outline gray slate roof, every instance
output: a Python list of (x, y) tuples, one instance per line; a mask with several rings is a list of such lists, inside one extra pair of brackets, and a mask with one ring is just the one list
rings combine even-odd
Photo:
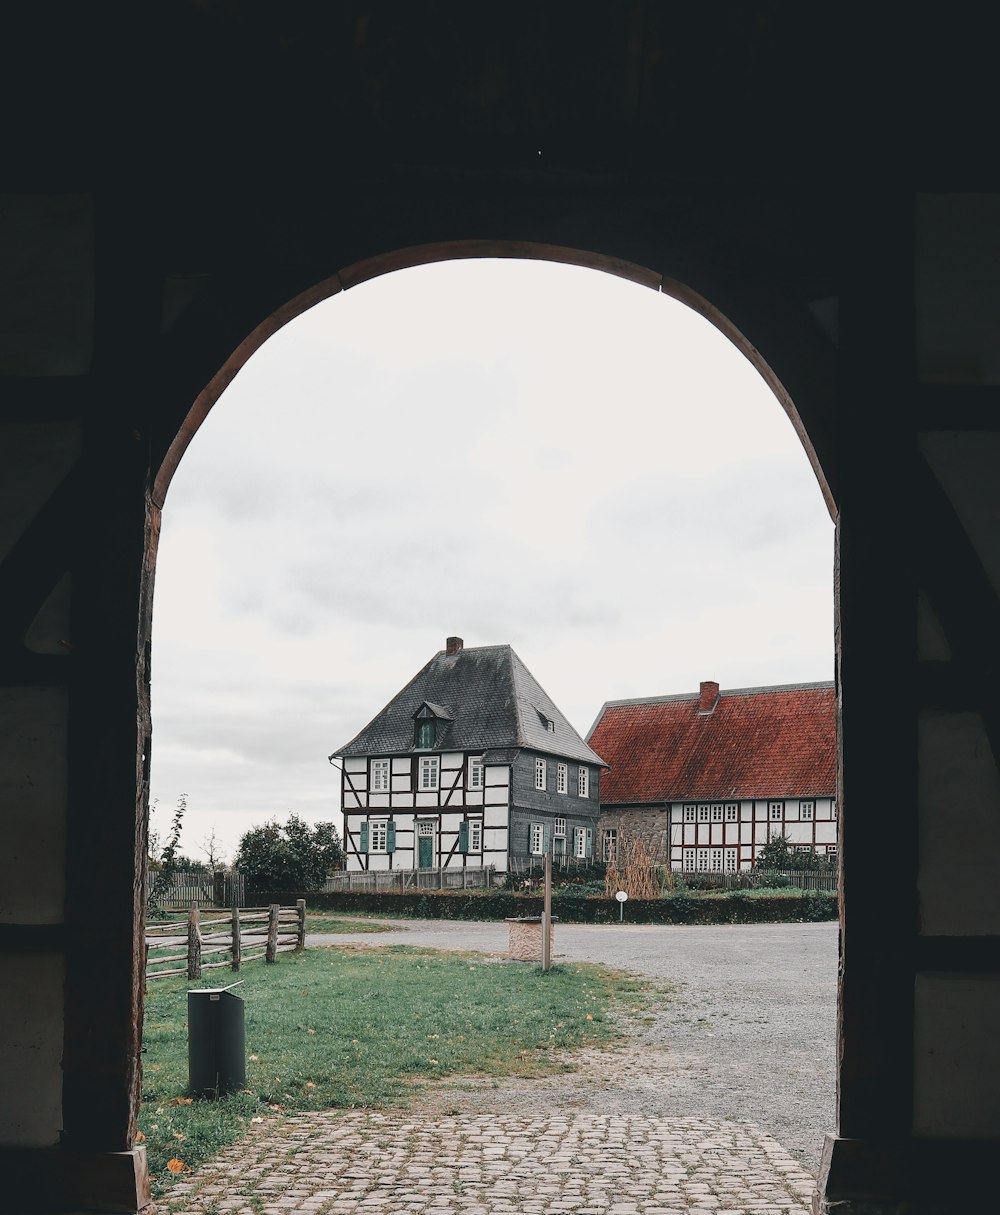
[[(407, 754), (414, 751), (414, 715), (425, 702), (441, 711), (434, 750), (490, 751), (527, 748), (545, 754), (603, 766), (605, 762), (580, 737), (509, 645), (464, 648), (452, 656), (440, 650), (357, 736), (333, 753), (330, 758), (380, 755)], [(549, 731), (541, 718), (552, 721), (554, 729)]]

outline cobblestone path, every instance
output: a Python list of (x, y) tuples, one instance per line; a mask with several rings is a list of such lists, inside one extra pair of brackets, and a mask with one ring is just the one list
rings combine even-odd
[(553, 1113), (419, 1117), (356, 1111), (332, 1111), (293, 1117), (231, 1147), (160, 1199), (160, 1209), (183, 1215), (451, 1215), (806, 1215), (814, 1178), (750, 1120)]

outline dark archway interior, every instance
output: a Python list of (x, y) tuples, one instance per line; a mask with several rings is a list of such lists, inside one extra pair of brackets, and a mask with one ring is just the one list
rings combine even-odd
[(901, 28), (876, 13), (861, 27), (797, 4), (332, 4), (180, 3), (119, 29), (82, 7), (21, 11), (12, 25), (11, 124), (3, 202), (0, 349), (0, 767), (6, 845), (0, 856), (0, 1059), (0, 1152), (10, 1209), (138, 1211), (148, 1199), (142, 1150), (133, 1146), (138, 1095), (152, 560), (165, 485), (189, 429), (259, 339), (310, 296), (398, 265), (469, 251), (565, 250), (703, 303), (795, 403), (811, 457), (838, 518), (838, 685), (841, 702), (842, 921), (838, 1138), (828, 1142), (816, 1211), (972, 1210), (1000, 1137), (1000, 1060), (994, 1032), (1000, 1007), (1000, 722), (993, 701), (997, 630), (1000, 198), (981, 149), (992, 147), (990, 40), (950, 16)]

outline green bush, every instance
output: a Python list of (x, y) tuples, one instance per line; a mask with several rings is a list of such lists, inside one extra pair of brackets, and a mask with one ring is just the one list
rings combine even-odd
[[(630, 899), (625, 906), (624, 917), (630, 923), (695, 924), (795, 922), (837, 919), (838, 909), (837, 894), (817, 890), (805, 893), (772, 894), (737, 891), (726, 893), (674, 893), (655, 899)], [(499, 889), (476, 892), (425, 891), (407, 894), (367, 891), (326, 892), (308, 895), (310, 910), (352, 911), (387, 915), (396, 918), (417, 918), (492, 921), (541, 913), (544, 901), (540, 895), (522, 895)], [(564, 892), (555, 900), (556, 914), (563, 923), (617, 923), (619, 918), (619, 904), (613, 899)], [(265, 901), (287, 904), (302, 896), (301, 892), (269, 892)]]

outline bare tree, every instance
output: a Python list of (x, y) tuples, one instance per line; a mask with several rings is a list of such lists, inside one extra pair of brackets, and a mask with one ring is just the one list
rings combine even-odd
[(199, 849), (206, 857), (210, 871), (214, 873), (225, 867), (226, 861), (225, 854), (217, 835), (215, 824), (213, 823), (209, 835), (199, 844)]

